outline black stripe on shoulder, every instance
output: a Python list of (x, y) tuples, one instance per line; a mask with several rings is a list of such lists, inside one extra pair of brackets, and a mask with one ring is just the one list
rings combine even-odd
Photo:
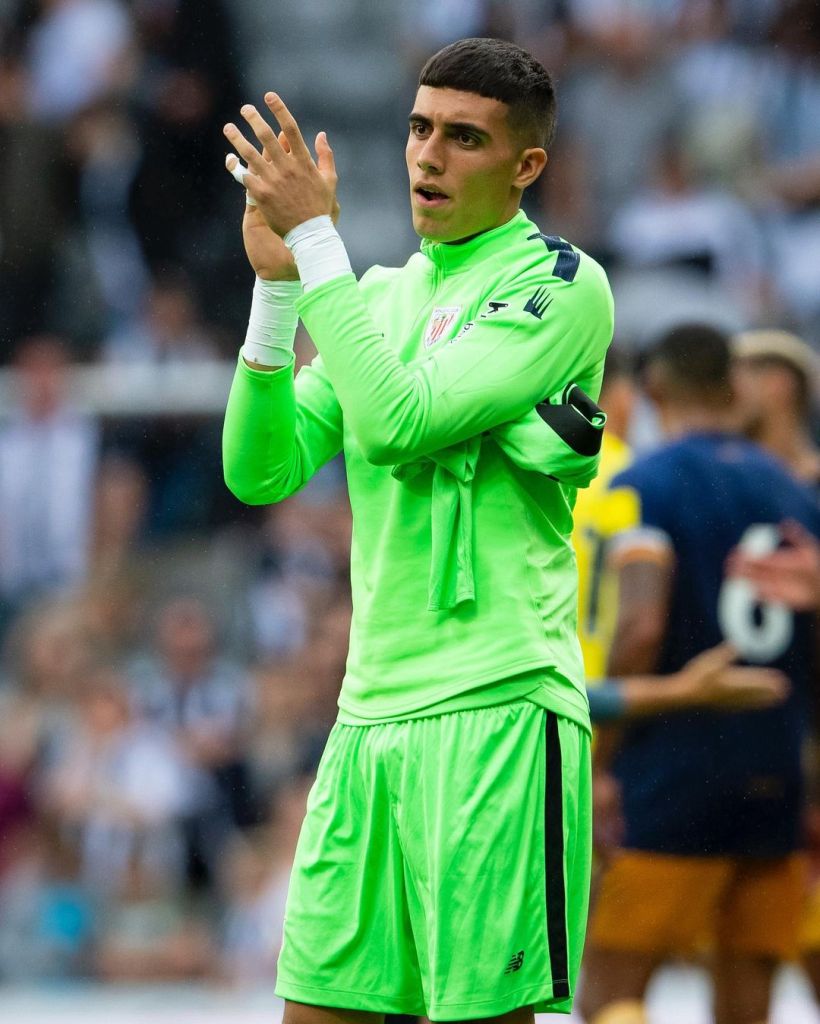
[(565, 392), (562, 404), (553, 405), (545, 401), (536, 406), (536, 410), (547, 425), (556, 432), (563, 441), (579, 455), (594, 456), (600, 452), (603, 434), (602, 426), (605, 421), (603, 410), (576, 384), (571, 384)]
[(559, 252), (553, 271), (554, 276), (571, 283), (575, 277), (580, 264), (580, 254), (573, 249), (571, 244), (558, 236), (550, 236), (539, 232), (529, 236), (527, 240), (541, 239), (550, 252)]

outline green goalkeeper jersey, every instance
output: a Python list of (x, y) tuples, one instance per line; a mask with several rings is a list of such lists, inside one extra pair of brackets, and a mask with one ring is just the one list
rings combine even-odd
[[(298, 310), (320, 354), (294, 378), (293, 364), (271, 372), (253, 370), (240, 358), (226, 412), (223, 453), (226, 483), (241, 500), (254, 505), (279, 501), (299, 490), (320, 466), (343, 450), (353, 517), (351, 568), (353, 614), (347, 668), (339, 700), (341, 720), (355, 723), (393, 720), (492, 704), (524, 696), (590, 727), (576, 630), (577, 574), (570, 539), (575, 488), (556, 479), (548, 463), (540, 473), (523, 468), (505, 449), (505, 428), (574, 381), (596, 399), (613, 327), (613, 301), (605, 275), (595, 261), (556, 236), (546, 236), (520, 210), (509, 222), (461, 243), (425, 242), (402, 269), (371, 268), (358, 283), (349, 273), (311, 290), (298, 301)], [(441, 510), (450, 493), (451, 476), (457, 480), (459, 500)]]

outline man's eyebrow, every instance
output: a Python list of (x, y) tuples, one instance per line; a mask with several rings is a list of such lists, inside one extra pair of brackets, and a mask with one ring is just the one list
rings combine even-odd
[[(487, 131), (470, 122), (454, 121), (456, 122), (445, 122), (445, 127), (451, 131), (466, 132), (472, 133), (484, 139), (489, 139), (490, 135)], [(432, 128), (432, 121), (424, 115), (412, 111), (408, 118), (410, 124), (419, 123)]]

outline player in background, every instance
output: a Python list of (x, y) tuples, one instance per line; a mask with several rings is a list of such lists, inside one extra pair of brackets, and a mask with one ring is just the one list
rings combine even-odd
[(673, 672), (695, 654), (727, 638), (748, 662), (780, 668), (792, 683), (787, 699), (776, 708), (752, 712), (698, 711), (643, 720), (616, 734), (605, 731), (598, 749), (597, 772), (613, 771), (623, 799), (623, 846), (605, 871), (589, 930), (583, 1002), (589, 1024), (644, 1024), (644, 991), (656, 967), (674, 954), (691, 952), (704, 935), (714, 936), (715, 1017), (717, 1024), (762, 1024), (767, 1018), (771, 976), (779, 960), (795, 955), (805, 892), (804, 863), (798, 852), (803, 793), (801, 754), (809, 723), (809, 706), (815, 671), (811, 617), (780, 606), (760, 604), (748, 582), (724, 577), (724, 564), (735, 547), (760, 552), (777, 547), (779, 524), (790, 517), (816, 537), (820, 531), (820, 517), (814, 500), (772, 457), (736, 434), (728, 338), (710, 326), (686, 325), (668, 333), (648, 356), (647, 389), (657, 406), (667, 443), (613, 479), (611, 489), (628, 488), (637, 498), (640, 521), (616, 540), (619, 562), (619, 609), (609, 673)]
[[(350, 564), (354, 611), (339, 712), (310, 799), (291, 878), (276, 991), (285, 998), (284, 1024), (367, 1021), (386, 1012), (425, 1014), (433, 1020), (533, 1021), (533, 1010), (570, 1012), (585, 930), (590, 856), (589, 717), (576, 629), (577, 579), (570, 539), (575, 486), (594, 476), (603, 419), (595, 404), (613, 324), (611, 293), (599, 265), (562, 239), (543, 233), (519, 209), (522, 193), (543, 171), (555, 116), (553, 85), (542, 66), (513, 44), (477, 38), (446, 46), (424, 66), (410, 119), (406, 151), (412, 219), (423, 244), (403, 268), (372, 267), (357, 283), (333, 221), (335, 170), (326, 137), (318, 136), (314, 164), (296, 123), (280, 98), (268, 93), (265, 101), (284, 132), (284, 145), (253, 106), (242, 107), (254, 144), (232, 124), (224, 132), (248, 171), (239, 170), (254, 208), (244, 216), (245, 247), (257, 275), (249, 327), (226, 412), (223, 453), (226, 482), (249, 504), (280, 501), (300, 488), (323, 463), (344, 450), (354, 526)], [(294, 381), (292, 347), (297, 315), (301, 316), (320, 354)]]
[(608, 418), (602, 441), (598, 474), (587, 488), (578, 490), (574, 512), (573, 544), (578, 566), (578, 632), (586, 673), (592, 723), (642, 716), (696, 706), (763, 707), (775, 703), (785, 695), (784, 680), (776, 673), (733, 666), (733, 650), (724, 647), (697, 657), (678, 672), (662, 680), (654, 676), (623, 679), (606, 679), (606, 669), (609, 646), (614, 631), (617, 606), (617, 577), (610, 564), (610, 539), (636, 522), (636, 497), (626, 490), (610, 491), (609, 481), (631, 462), (632, 454), (626, 441), (636, 396), (634, 377), (626, 354), (612, 346), (607, 353), (599, 402)]
[(818, 393), (818, 377), (820, 366), (817, 356), (804, 341), (787, 332), (764, 329), (741, 333), (733, 339), (734, 384), (738, 398), (738, 408), (744, 433), (782, 461), (796, 478), (814, 488), (820, 496), (820, 452), (812, 436), (812, 400)]

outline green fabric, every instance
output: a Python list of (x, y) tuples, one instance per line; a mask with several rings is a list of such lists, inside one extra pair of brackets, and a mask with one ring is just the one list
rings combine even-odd
[[(539, 455), (523, 438), (527, 416), (542, 440), (549, 435), (533, 408), (574, 380), (592, 399), (598, 396), (605, 352), (612, 334), (612, 300), (605, 276), (593, 259), (578, 251), (574, 275), (555, 264), (568, 253), (550, 250), (535, 226), (521, 212), (506, 224), (459, 245), (426, 242), (402, 269), (372, 268), (358, 284), (346, 274), (302, 296), (298, 308), (320, 355), (294, 379), (292, 365), (273, 372), (254, 371), (240, 360), (229, 399), (223, 441), (225, 480), (239, 498), (254, 505), (282, 500), (303, 486), (318, 467), (344, 449), (353, 520), (351, 575), (354, 609), (347, 669), (339, 702), (341, 710), (369, 722), (405, 715), (538, 669), (563, 694), (567, 683), (576, 691), (572, 714), (587, 725), (581, 658), (576, 636), (576, 570), (570, 539), (575, 487), (552, 477), (588, 473), (591, 461), (565, 448)], [(520, 460), (510, 455), (517, 438)]]
[[(391, 472), (396, 479), (409, 480), (433, 463), (431, 530), (432, 545), (427, 609), (433, 611), (451, 608), (462, 602), (475, 600), (472, 558), (474, 527), (472, 508), (472, 483), (482, 444), (482, 436), (476, 436), (416, 461), (395, 466)], [(562, 482), (585, 488), (596, 474), (600, 456), (581, 458), (534, 410), (511, 423), (498, 426), (492, 432), (493, 438), (508, 458), (522, 469), (548, 474)], [(599, 433), (603, 431), (607, 417), (600, 411), (589, 425)], [(558, 405), (565, 401), (567, 388), (563, 387), (557, 394), (548, 398), (549, 405)]]
[[(526, 699), (575, 722), (591, 733), (590, 716), (590, 703), (585, 690), (580, 690), (569, 680), (562, 677), (553, 670), (536, 669), (502, 680), (497, 680), (456, 694), (429, 706), (420, 708), (391, 717), (380, 717), (379, 722), (402, 721), (465, 710), (485, 708)], [(373, 720), (360, 717), (344, 708), (339, 708), (337, 720), (345, 724), (363, 726), (373, 724)]]
[[(341, 1008), (424, 1015), (435, 1021), (482, 1018), (533, 1004), (538, 1012), (569, 1013), (580, 964), (587, 916), (591, 845), (590, 741), (586, 732), (565, 718), (556, 718), (562, 778), (549, 777), (561, 797), (563, 828), (545, 835), (547, 772), (546, 712), (525, 700), (513, 704), (361, 728), (337, 724), (332, 731), (311, 793), (291, 876), (275, 993), (298, 1002)], [(562, 841), (568, 978), (554, 977), (548, 923), (556, 925), (555, 877), (547, 878), (546, 845), (555, 852)], [(569, 981), (569, 995), (553, 995), (553, 982)]]

